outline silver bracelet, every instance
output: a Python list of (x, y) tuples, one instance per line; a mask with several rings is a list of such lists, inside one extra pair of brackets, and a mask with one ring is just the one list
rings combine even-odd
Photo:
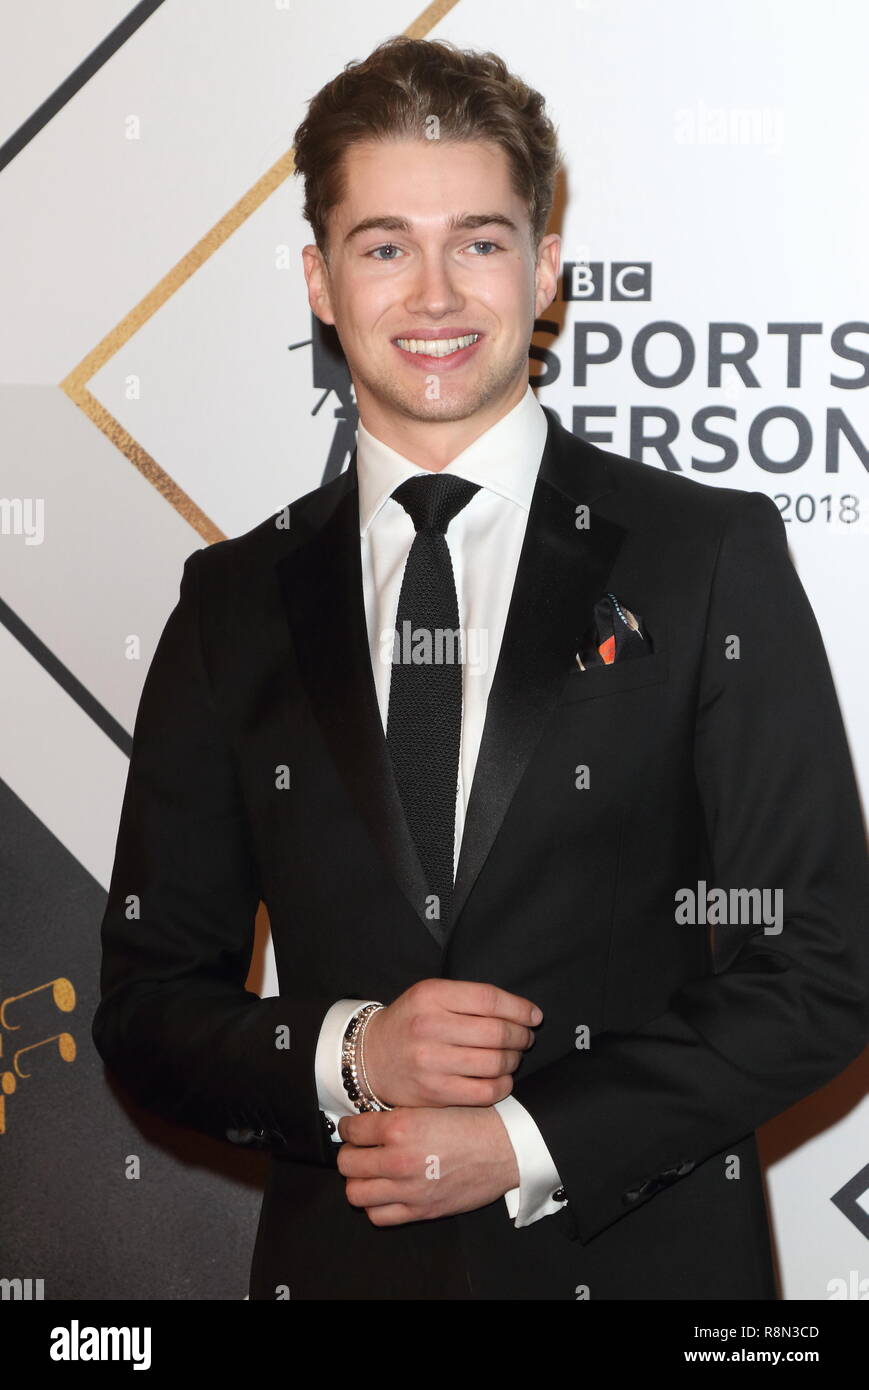
[(373, 1014), (384, 1008), (381, 1003), (370, 1008), (365, 1017), (361, 1020), (358, 1032), (359, 1058), (365, 1090), (368, 1097), (373, 1103), (375, 1109), (388, 1111), (394, 1108), (380, 1100), (374, 1092), (367, 1075), (364, 1060), (364, 1033)]
[(346, 1094), (357, 1110), (362, 1113), (381, 1107), (370, 1102), (360, 1086), (356, 1062), (356, 1040), (360, 1030), (372, 1013), (385, 1006), (379, 1003), (373, 1003), (365, 1006), (352, 1017), (345, 1030), (342, 1043), (341, 1069), (342, 1081)]

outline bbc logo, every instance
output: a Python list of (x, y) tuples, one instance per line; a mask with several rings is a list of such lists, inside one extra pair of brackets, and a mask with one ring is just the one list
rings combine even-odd
[[(562, 296), (565, 301), (588, 300), (601, 302), (605, 297), (612, 301), (638, 300), (647, 301), (651, 299), (652, 266), (650, 262), (615, 262), (609, 263), (607, 276), (607, 264), (599, 261), (565, 262), (563, 269)], [(608, 295), (604, 293), (604, 285), (608, 286)]]

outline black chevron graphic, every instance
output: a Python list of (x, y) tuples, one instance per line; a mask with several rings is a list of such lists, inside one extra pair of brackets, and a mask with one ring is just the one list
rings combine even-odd
[(142, 0), (130, 12), (92, 51), (0, 147), (0, 172), (5, 168), (90, 79), (162, 4), (165, 0)]

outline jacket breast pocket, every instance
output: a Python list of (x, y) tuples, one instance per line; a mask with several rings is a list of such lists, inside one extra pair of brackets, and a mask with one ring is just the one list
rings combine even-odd
[(608, 665), (590, 667), (584, 671), (576, 667), (568, 673), (559, 701), (559, 705), (621, 693), (667, 681), (668, 675), (668, 652), (663, 649), (657, 652)]

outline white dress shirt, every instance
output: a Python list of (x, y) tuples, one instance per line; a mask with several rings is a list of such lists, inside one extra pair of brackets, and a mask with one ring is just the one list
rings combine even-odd
[[(454, 869), (458, 862), (464, 823), (494, 672), (496, 668), (532, 496), (547, 434), (546, 416), (529, 386), (520, 402), (441, 470), (478, 484), (480, 489), (450, 522), (446, 535), (454, 573), (465, 659), (462, 668), (462, 717), (454, 844)], [(391, 646), (404, 567), (416, 532), (409, 513), (391, 494), (406, 479), (426, 472), (371, 435), (360, 421), (357, 430), (357, 466), (363, 591), (373, 673), (381, 719), (386, 731), (391, 667)], [(562, 1209), (564, 1203), (552, 1196), (561, 1186), (559, 1175), (536, 1123), (516, 1098), (509, 1096), (495, 1106), (513, 1143), (521, 1184), (504, 1195), (508, 1213), (518, 1228)], [(340, 1117), (357, 1113), (343, 1089), (340, 1072), (342, 1037), (350, 1018), (367, 1000), (340, 999), (327, 1011), (319, 1036), (314, 1065), (320, 1107), (336, 1126), (333, 1141), (341, 1142), (336, 1128)]]

